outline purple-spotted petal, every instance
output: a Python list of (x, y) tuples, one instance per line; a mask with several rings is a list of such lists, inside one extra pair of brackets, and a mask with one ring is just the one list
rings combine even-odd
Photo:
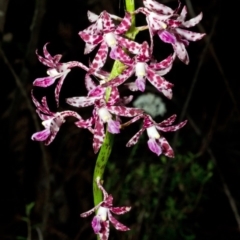
[(110, 226), (108, 219), (107, 221), (102, 221), (102, 230), (99, 234), (99, 236), (100, 240), (108, 240), (109, 236)]
[(160, 127), (168, 126), (172, 124), (173, 124), (173, 123), (176, 119), (177, 115), (175, 114), (171, 116), (158, 124), (156, 125)]
[(132, 209), (130, 208), (132, 207), (124, 206), (122, 207), (111, 207), (110, 210), (112, 212), (115, 214), (119, 215), (124, 214)]
[(158, 140), (160, 144), (162, 149), (162, 153), (168, 157), (173, 158), (174, 158), (174, 154), (173, 150), (166, 139), (164, 137), (160, 137), (160, 139)]
[(175, 30), (177, 34), (178, 34), (182, 37), (190, 41), (194, 41), (201, 40), (205, 35), (205, 33), (198, 33), (194, 32), (179, 28), (176, 28)]
[(133, 64), (133, 60), (126, 54), (122, 48), (117, 46), (114, 50), (114, 55), (116, 59), (127, 65), (129, 65)]
[(116, 29), (115, 31), (115, 35), (116, 34), (120, 35), (123, 34), (130, 28), (131, 24), (131, 14), (127, 12), (125, 12), (125, 15), (123, 19)]
[(162, 127), (162, 125), (161, 127), (162, 123), (158, 124), (159, 125), (155, 127), (158, 127), (156, 128), (164, 132), (169, 132), (176, 131), (185, 126), (187, 122), (187, 120), (184, 121), (176, 125), (172, 126), (168, 126)]
[(90, 76), (87, 74), (85, 76), (85, 84), (86, 88), (89, 92), (97, 87), (97, 86)]
[(64, 74), (63, 77), (62, 75), (58, 82), (55, 88), (55, 95), (56, 105), (59, 106), (59, 99), (60, 91), (62, 87), (64, 80), (67, 74), (68, 73)]
[(133, 41), (118, 35), (116, 35), (117, 41), (118, 41), (118, 45), (123, 47), (124, 48), (125, 48), (130, 52), (134, 54), (138, 54), (139, 52), (139, 50), (141, 46), (142, 45)]
[(66, 101), (69, 105), (76, 107), (87, 107), (93, 105), (98, 98), (99, 97), (73, 97), (71, 98), (67, 98)]
[(136, 144), (138, 141), (143, 132), (144, 132), (145, 128), (140, 129), (131, 139), (130, 139), (126, 145), (127, 147), (131, 147), (131, 146)]
[(167, 58), (158, 63), (151, 63), (150, 66), (152, 69), (160, 71), (160, 70), (164, 70), (172, 67), (173, 62), (176, 56), (176, 54), (174, 54), (167, 57)]
[(135, 108), (131, 108), (123, 106), (108, 106), (107, 108), (109, 112), (118, 116), (131, 117), (133, 117), (143, 113), (143, 110), (141, 109)]
[(114, 218), (110, 212), (109, 210), (108, 215), (109, 220), (117, 230), (122, 231), (126, 231), (130, 230), (129, 228), (118, 221)]
[(199, 23), (202, 19), (202, 13), (200, 13), (200, 14), (193, 18), (187, 21), (182, 23), (183, 26), (188, 28), (191, 27), (192, 27)]
[(166, 15), (172, 14), (174, 11), (170, 8), (164, 5), (152, 0), (143, 0), (143, 2), (144, 6), (150, 10), (155, 11), (156, 11), (161, 14)]
[(130, 67), (123, 71), (122, 74), (113, 79), (106, 83), (102, 84), (103, 87), (113, 86), (116, 87), (120, 85), (126, 81), (134, 72), (134, 66), (130, 66)]
[(101, 97), (105, 94), (106, 88), (104, 88), (100, 85), (98, 86), (93, 89), (89, 91), (88, 96), (89, 97)]
[(103, 41), (100, 46), (96, 55), (91, 65), (89, 70), (89, 74), (92, 74), (99, 71), (105, 63), (107, 58), (108, 51), (108, 47), (107, 43), (106, 43)]
[(103, 11), (101, 14), (103, 21), (102, 19), (103, 31), (106, 32), (110, 32), (115, 30), (115, 26), (111, 18), (110, 14), (107, 13), (107, 11)]
[(92, 118), (85, 120), (81, 119), (76, 122), (75, 123), (76, 126), (80, 128), (86, 128), (91, 129), (91, 127), (93, 123), (93, 118)]
[(183, 63), (188, 64), (189, 64), (189, 57), (185, 47), (184, 43), (183, 43), (179, 41), (178, 41), (173, 45), (172, 45), (177, 56)]
[(104, 140), (105, 135), (104, 128), (104, 124), (100, 117), (96, 118), (98, 119), (95, 119), (95, 123), (93, 139), (93, 149), (95, 154), (96, 154), (102, 145)]
[(147, 67), (147, 78), (152, 85), (159, 91), (163, 93), (166, 97), (170, 98), (172, 97), (171, 94), (172, 93), (171, 89), (173, 86), (173, 84), (172, 84), (164, 79), (164, 78), (155, 73), (150, 67)]

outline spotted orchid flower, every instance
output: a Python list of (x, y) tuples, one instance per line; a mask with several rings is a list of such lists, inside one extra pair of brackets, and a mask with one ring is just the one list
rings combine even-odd
[[(107, 131), (113, 134), (117, 134), (121, 132), (120, 131), (121, 125), (119, 116), (129, 117), (133, 117), (144, 112), (141, 109), (125, 107), (124, 104), (126, 104), (132, 100), (132, 96), (126, 98), (120, 99), (119, 92), (117, 87), (112, 87), (108, 101), (107, 102), (105, 98), (106, 94), (106, 87), (102, 87), (101, 85), (97, 86), (87, 74), (87, 77), (85, 83), (87, 88), (89, 92), (87, 97), (74, 97), (66, 99), (67, 103), (75, 107), (85, 107), (89, 106), (94, 105), (93, 116), (88, 121), (94, 124), (93, 137), (93, 149), (96, 154), (103, 143), (105, 136), (104, 124), (107, 123)], [(76, 122), (77, 127), (79, 122)]]
[(127, 54), (117, 51), (116, 54), (117, 58), (127, 66), (127, 69), (123, 71), (123, 73), (110, 81), (101, 85), (107, 88), (107, 86), (116, 87), (123, 83), (131, 76), (135, 73), (137, 78), (134, 83), (127, 84), (130, 90), (134, 91), (139, 90), (143, 92), (145, 91), (146, 79), (159, 91), (163, 93), (167, 98), (172, 99), (172, 90), (173, 84), (167, 81), (159, 74), (155, 71), (159, 70), (163, 70), (170, 67), (172, 64), (174, 59), (173, 55), (164, 60), (158, 63), (154, 63), (148, 64), (151, 59), (150, 49), (147, 42), (143, 42), (139, 50), (139, 54), (135, 56), (132, 60)]
[[(143, 127), (130, 139), (126, 146), (129, 147), (136, 144), (143, 132), (146, 130), (149, 138), (148, 142), (148, 146), (150, 150), (159, 156), (159, 155), (163, 154), (173, 159), (174, 155), (174, 154), (173, 150), (166, 139), (157, 131), (163, 132), (167, 132), (176, 131), (184, 126), (187, 122), (187, 120), (184, 121), (176, 125), (172, 125), (176, 118), (176, 115), (173, 115), (167, 119), (159, 123), (156, 123), (150, 116), (146, 114), (142, 116), (144, 119), (143, 123)], [(139, 119), (139, 117), (135, 117), (137, 118), (132, 119), (131, 123)]]
[(94, 22), (91, 26), (84, 30), (79, 32), (80, 37), (86, 42), (85, 53), (90, 53), (99, 43), (100, 46), (96, 55), (90, 67), (89, 75), (102, 67), (105, 64), (108, 53), (108, 48), (111, 48), (110, 55), (111, 58), (116, 59), (115, 54), (116, 50), (123, 52), (122, 47), (129, 49), (133, 52), (137, 52), (140, 45), (132, 41), (120, 36), (126, 32), (130, 28), (131, 24), (131, 15), (126, 12), (125, 16), (117, 27), (114, 24), (111, 18), (111, 15), (104, 11), (103, 11), (98, 18), (96, 16), (91, 18)]
[(61, 79), (59, 80), (55, 89), (55, 97), (57, 105), (59, 104), (59, 96), (61, 88), (63, 84), (64, 80), (69, 72), (70, 72), (71, 68), (75, 67), (79, 67), (87, 71), (90, 69), (81, 63), (76, 61), (72, 61), (65, 63), (60, 63), (60, 61), (62, 57), (63, 56), (59, 54), (54, 56), (51, 56), (47, 49), (47, 47), (48, 43), (46, 43), (43, 48), (43, 53), (44, 57), (40, 56), (36, 50), (36, 52), (38, 59), (41, 63), (45, 65), (50, 68), (47, 71), (48, 76), (46, 77), (38, 78), (34, 80), (33, 84), (34, 86), (43, 87), (47, 87), (55, 83), (56, 79)]
[(96, 211), (96, 215), (91, 222), (94, 233), (99, 235), (100, 240), (106, 240), (110, 237), (109, 236), (110, 227), (109, 220), (117, 230), (122, 231), (126, 231), (130, 230), (129, 228), (121, 223), (116, 219), (113, 217), (112, 213), (119, 215), (124, 214), (130, 211), (131, 207), (124, 206), (120, 207), (113, 207), (113, 199), (112, 195), (109, 195), (103, 187), (100, 181), (100, 180), (99, 176), (96, 180), (98, 188), (102, 191), (103, 195), (103, 201), (101, 202), (96, 206), (90, 210), (79, 215), (82, 217), (87, 217)]
[[(83, 121), (79, 114), (73, 111), (69, 111), (57, 112), (55, 113), (50, 111), (45, 97), (42, 98), (41, 104), (39, 103), (33, 95), (33, 92), (32, 94), (32, 98), (33, 102), (37, 108), (36, 111), (41, 119), (43, 120), (42, 124), (45, 128), (44, 130), (37, 132), (32, 135), (31, 139), (35, 141), (43, 141), (45, 145), (49, 145), (55, 138), (61, 126), (65, 121), (66, 116), (67, 117), (74, 117), (78, 119), (79, 121), (81, 120)], [(87, 125), (86, 128), (88, 127)]]
[[(164, 5), (152, 0), (144, 0), (143, 2), (144, 6), (137, 9), (134, 13), (139, 13), (139, 12), (143, 13), (146, 17), (146, 19), (149, 29), (150, 38), (151, 42), (151, 47), (150, 45), (151, 53), (153, 50), (153, 37), (157, 30), (164, 28), (166, 25), (167, 24), (163, 21), (167, 21), (172, 15), (173, 17), (174, 12), (172, 9)], [(154, 9), (154, 10), (151, 9), (155, 8)]]
[(195, 17), (187, 21), (185, 21), (186, 16), (187, 12), (186, 6), (184, 6), (180, 14), (178, 14), (179, 8), (180, 10), (180, 5), (175, 11), (170, 8), (159, 3), (153, 0), (144, 0), (143, 3), (146, 8), (140, 8), (135, 12), (141, 12), (146, 15), (150, 33), (151, 41), (152, 42), (153, 35), (157, 34), (163, 42), (172, 44), (174, 50), (177, 56), (180, 60), (186, 64), (190, 63), (189, 62), (189, 57), (185, 47), (189, 45), (189, 41), (196, 41), (202, 39), (205, 35), (205, 33), (198, 33), (187, 30), (182, 28), (189, 28), (194, 26), (200, 22), (202, 18), (202, 13)]
[[(100, 85), (97, 85), (92, 79), (89, 74), (86, 74), (85, 79), (85, 85), (88, 92), (87, 96), (66, 98), (66, 102), (70, 105), (76, 107), (87, 107), (93, 105), (94, 105), (97, 100), (105, 99), (106, 95), (106, 92), (107, 88)], [(111, 105), (121, 102), (119, 93), (118, 88), (114, 87), (111, 90), (109, 99), (108, 100), (108, 101), (110, 104)]]

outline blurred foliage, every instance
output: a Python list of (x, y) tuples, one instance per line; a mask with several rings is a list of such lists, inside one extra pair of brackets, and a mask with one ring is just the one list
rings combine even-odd
[[(122, 174), (118, 173), (122, 171), (117, 167), (116, 162), (109, 162), (108, 169), (112, 176), (111, 181), (107, 181), (106, 188), (110, 190), (117, 200), (118, 204), (129, 203), (129, 196), (132, 200), (131, 204), (133, 207), (132, 213), (122, 217), (126, 222), (133, 223), (128, 219), (135, 219), (136, 222), (134, 226), (124, 239), (140, 239), (144, 240), (151, 239), (157, 239), (174, 240), (176, 239), (191, 240), (195, 239), (195, 231), (198, 226), (191, 221), (194, 214), (199, 211), (198, 207), (201, 201), (207, 200), (204, 194), (204, 187), (210, 180), (213, 174), (214, 168), (214, 163), (210, 160), (205, 164), (200, 163), (195, 155), (189, 152), (184, 155), (177, 154), (172, 163), (167, 184), (162, 193), (161, 184), (165, 177), (165, 170), (169, 160), (165, 156), (161, 156), (158, 162), (150, 162), (140, 158), (125, 160), (131, 170), (124, 174), (124, 180)], [(141, 229), (138, 229), (137, 225), (141, 226)], [(141, 231), (144, 234), (140, 235)]]

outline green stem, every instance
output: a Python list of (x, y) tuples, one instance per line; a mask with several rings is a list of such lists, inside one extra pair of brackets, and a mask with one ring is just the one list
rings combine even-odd
[[(95, 206), (100, 203), (103, 199), (101, 190), (97, 187), (96, 178), (99, 177), (101, 178), (99, 179), (103, 179), (104, 170), (112, 150), (113, 143), (114, 137), (112, 134), (107, 131), (106, 132), (106, 133), (104, 141), (102, 145), (96, 161), (93, 178), (93, 186), (94, 204)], [(124, 64), (118, 61), (115, 61), (110, 75), (109, 80), (121, 74), (124, 69)], [(132, 20), (132, 24), (131, 27), (126, 35), (128, 37), (132, 39), (134, 39), (136, 34), (135, 23), (135, 17), (133, 16)], [(125, 0), (126, 6), (126, 10), (129, 12), (133, 12), (135, 9), (134, 0)], [(106, 92), (106, 101), (108, 100), (111, 92), (111, 88), (108, 88)], [(99, 236), (97, 236), (98, 238), (99, 240)]]
[(100, 189), (98, 187), (96, 181), (97, 177), (103, 178), (104, 171), (108, 160), (111, 153), (112, 147), (113, 145), (114, 135), (113, 135), (107, 131), (106, 134), (103, 144), (98, 155), (94, 171), (93, 180), (93, 189), (94, 199), (94, 203), (95, 207), (100, 202), (102, 201), (102, 193)]

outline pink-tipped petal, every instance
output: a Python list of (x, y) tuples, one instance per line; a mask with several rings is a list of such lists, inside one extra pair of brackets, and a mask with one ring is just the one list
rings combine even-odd
[(56, 78), (50, 77), (44, 77), (42, 78), (38, 78), (34, 80), (33, 84), (34, 86), (43, 87), (47, 87), (51, 85), (55, 82)]
[(120, 133), (120, 128), (121, 126), (120, 122), (112, 120), (111, 118), (108, 122), (108, 132), (113, 133), (111, 134), (116, 134)]
[(46, 130), (43, 130), (39, 132), (34, 133), (31, 138), (33, 141), (44, 141), (49, 137), (51, 133), (49, 129), (44, 129)]
[(170, 32), (163, 30), (165, 31), (159, 31), (159, 32), (158, 34), (161, 40), (166, 43), (175, 44), (176, 42), (176, 37), (172, 34)]
[(102, 228), (101, 224), (101, 220), (98, 216), (94, 216), (94, 217), (91, 223), (93, 229), (95, 234), (101, 233), (100, 232)]
[(150, 138), (147, 143), (148, 143), (148, 146), (151, 151), (159, 156), (162, 152), (162, 150), (158, 143), (157, 143), (155, 139), (151, 138)]
[(142, 77), (138, 77), (136, 80), (136, 85), (139, 91), (144, 92), (145, 90), (146, 84), (146, 80)]
[(117, 55), (117, 50), (116, 52), (117, 47), (112, 47), (110, 51), (110, 55), (109, 53), (110, 58), (114, 60), (118, 60)]

